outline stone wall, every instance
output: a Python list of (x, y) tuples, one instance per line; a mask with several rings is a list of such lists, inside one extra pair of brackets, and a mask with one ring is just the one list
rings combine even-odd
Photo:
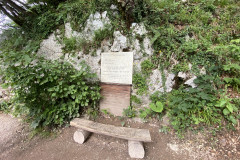
[[(113, 41), (107, 40), (102, 41), (101, 47), (96, 50), (95, 57), (89, 54), (85, 54), (81, 51), (73, 56), (69, 53), (65, 54), (64, 55), (62, 49), (63, 45), (58, 42), (55, 34), (54, 33), (49, 36), (48, 39), (43, 40), (40, 46), (41, 46), (38, 52), (39, 55), (42, 55), (48, 59), (54, 60), (58, 59), (62, 56), (64, 56), (64, 60), (70, 62), (76, 69), (80, 69), (79, 64), (83, 59), (87, 63), (98, 76), (100, 78), (101, 52), (115, 52), (128, 51), (133, 52), (134, 56), (134, 71), (141, 72), (141, 63), (145, 60), (150, 58), (153, 54), (153, 49), (151, 46), (151, 42), (148, 36), (148, 32), (143, 24), (133, 23), (131, 27), (132, 32), (132, 36), (129, 38), (122, 34), (121, 31), (114, 31), (113, 37)], [(94, 36), (94, 32), (97, 30), (102, 29), (110, 24), (110, 20), (107, 16), (107, 12), (106, 11), (102, 13), (97, 12), (89, 16), (85, 27), (81, 33), (74, 31), (71, 27), (70, 23), (65, 23), (65, 36), (68, 38), (74, 37), (79, 38), (87, 38), (88, 40), (92, 40)], [(136, 95), (138, 97), (142, 100), (142, 104), (137, 106), (137, 108), (148, 107), (150, 102), (149, 98), (151, 94), (157, 91), (164, 92), (164, 90), (162, 78), (162, 74), (159, 69), (154, 69), (151, 75), (148, 79), (148, 83), (149, 89), (148, 94), (141, 96), (137, 95), (136, 90), (132, 86), (132, 95)], [(169, 92), (171, 91), (174, 84), (174, 79), (175, 75), (165, 70), (164, 69), (164, 73), (166, 77), (166, 91)], [(138, 36), (144, 37), (142, 44), (137, 37)]]

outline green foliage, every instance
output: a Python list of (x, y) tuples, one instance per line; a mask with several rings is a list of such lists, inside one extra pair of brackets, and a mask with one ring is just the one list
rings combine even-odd
[(152, 71), (156, 66), (149, 60), (144, 60), (141, 64), (141, 69), (142, 73), (146, 76), (149, 76), (152, 72)]
[(8, 106), (12, 105), (8, 102), (4, 101), (0, 101), (0, 111), (7, 112), (9, 112), (9, 108), (11, 108)]
[(190, 40), (192, 41), (188, 41), (184, 42), (180, 48), (182, 51), (188, 54), (192, 54), (196, 53), (199, 46), (198, 47), (198, 42), (194, 40)]
[(217, 55), (219, 63), (221, 67), (224, 72), (223, 73), (225, 77), (224, 78), (225, 83), (233, 87), (233, 88), (238, 90), (238, 89), (240, 85), (240, 79), (239, 81), (240, 75), (240, 62), (239, 64), (240, 58), (240, 40), (238, 39), (230, 41), (230, 44), (226, 45), (219, 45), (212, 49), (209, 49), (209, 52), (213, 52), (216, 56)]
[(223, 114), (227, 120), (228, 120), (232, 123), (236, 125), (237, 123), (236, 116), (235, 116), (238, 110), (238, 109), (232, 102), (231, 104), (232, 99), (227, 97), (226, 95), (223, 95), (218, 101), (216, 105), (217, 107), (221, 108), (221, 109), (223, 113)]
[(142, 104), (141, 99), (134, 95), (131, 95), (130, 102), (131, 100), (131, 106), (133, 102), (137, 104), (141, 104), (141, 102)]
[(55, 61), (49, 61), (42, 58), (38, 58), (18, 52), (3, 52), (2, 55), (1, 60), (6, 68), (3, 70), (5, 83), (6, 83), (12, 87), (15, 94), (14, 101), (16, 110), (21, 111), (21, 108), (25, 108), (25, 112), (27, 109), (27, 116), (30, 121), (33, 128), (40, 127), (62, 125), (70, 121), (72, 118), (77, 117), (88, 107), (97, 110), (97, 105), (100, 98), (99, 85), (92, 81), (94, 79), (95, 75), (91, 73), (88, 66), (84, 63), (81, 64), (82, 69), (79, 71), (73, 68), (73, 66), (68, 63)]
[(140, 115), (139, 115), (141, 119), (146, 119), (152, 115), (152, 110), (149, 108), (145, 108), (140, 110)]
[(123, 110), (123, 115), (129, 118), (133, 118), (136, 117), (137, 111), (133, 108), (135, 107), (129, 106), (128, 108)]
[[(61, 39), (58, 40), (65, 46), (61, 49), (63, 49), (64, 53), (73, 53), (73, 54), (77, 52), (81, 51), (85, 54), (89, 54), (91, 52), (89, 51), (94, 51), (100, 47), (101, 47), (101, 43), (102, 41), (107, 39), (111, 39), (113, 35), (113, 30), (112, 32), (111, 27), (107, 26), (103, 29), (100, 29), (96, 31), (95, 32), (93, 40), (89, 40), (84, 38), (79, 38), (73, 37), (69, 38), (63, 37), (61, 41)], [(93, 54), (94, 56), (94, 53)]]
[(93, 41), (95, 44), (95, 48), (97, 48), (101, 46), (101, 43), (103, 40), (110, 39), (113, 37), (113, 29), (112, 31), (111, 26), (105, 26), (105, 27), (104, 29), (100, 29), (96, 31), (95, 32)]
[[(159, 101), (162, 102), (166, 102), (167, 100), (167, 98), (168, 94), (164, 92), (156, 91), (158, 92), (156, 92), (150, 96), (150, 101), (151, 99), (152, 103), (155, 103)], [(164, 105), (166, 105), (165, 103)]]
[(77, 47), (77, 41), (75, 37), (70, 37), (72, 38), (64, 38), (63, 41), (64, 47), (62, 48), (65, 54), (66, 53), (71, 53), (72, 51), (76, 51)]
[[(240, 15), (238, 11), (240, 7), (239, 2), (232, 2), (237, 4), (226, 3), (225, 5), (221, 6), (215, 1), (208, 1), (202, 0), (188, 1), (186, 4), (178, 1), (152, 1), (151, 4), (152, 9), (145, 21), (146, 26), (152, 31), (152, 41), (155, 52), (155, 56), (159, 58), (158, 64), (168, 68), (174, 63), (173, 58), (182, 64), (191, 62), (196, 69), (199, 65), (207, 67), (218, 64), (218, 57), (211, 53), (206, 52), (211, 46), (215, 46), (217, 44), (226, 44), (237, 35), (239, 34), (239, 29), (230, 26), (236, 26)], [(159, 54), (160, 49), (163, 54)], [(226, 4), (229, 7), (225, 7)]]
[(138, 89), (137, 92), (137, 94), (141, 95), (146, 94), (148, 89), (147, 82), (146, 78), (140, 73), (134, 73), (133, 76), (133, 84), (134, 88)]
[(166, 134), (168, 133), (169, 130), (170, 132), (170, 128), (166, 126), (164, 126), (158, 130), (160, 131), (158, 132)]
[(109, 115), (109, 111), (106, 109), (102, 109), (101, 112), (106, 115)]
[[(111, 40), (114, 30), (122, 31), (127, 37), (131, 35), (129, 28), (133, 22), (144, 23), (150, 37), (155, 54), (149, 59), (141, 63), (142, 73), (133, 73), (133, 85), (139, 95), (148, 94), (147, 78), (154, 68), (160, 68), (164, 85), (166, 78), (163, 71), (170, 68), (174, 73), (189, 71), (188, 64), (192, 64), (192, 70), (197, 76), (200, 68), (205, 67), (207, 75), (198, 77), (195, 83), (199, 86), (195, 88), (188, 88), (181, 86), (178, 90), (174, 90), (170, 93), (161, 93), (157, 92), (151, 96), (152, 103), (151, 107), (140, 111), (140, 117), (145, 119), (159, 114), (153, 111), (163, 112), (162, 108), (169, 113), (174, 129), (180, 132), (194, 124), (210, 124), (219, 123), (224, 116), (231, 123), (235, 123), (237, 111), (233, 108), (240, 106), (238, 101), (220, 95), (222, 84), (218, 82), (220, 76), (227, 85), (238, 90), (240, 83), (240, 42), (239, 38), (240, 28), (240, 2), (236, 0), (193, 0), (185, 2), (172, 0), (130, 0), (127, 6), (123, 7), (117, 0), (112, 1), (108, 0), (73, 0), (62, 3), (58, 1), (40, 0), (48, 3), (48, 5), (35, 5), (29, 10), (37, 13), (33, 16), (27, 17), (27, 21), (22, 28), (16, 28), (10, 29), (3, 34), (8, 37), (6, 42), (0, 43), (2, 64), (7, 66), (4, 71), (5, 77), (15, 88), (16, 96), (15, 103), (20, 104), (14, 108), (20, 112), (27, 112), (34, 126), (38, 126), (61, 124), (76, 116), (79, 110), (85, 110), (95, 118), (97, 114), (96, 104), (99, 99), (99, 86), (90, 81), (90, 75), (88, 69), (80, 71), (81, 75), (67, 63), (51, 62), (29, 56), (38, 51), (40, 42), (58, 28), (63, 32), (63, 23), (70, 22), (73, 30), (82, 31), (89, 16), (97, 11), (100, 13), (106, 11), (111, 24), (103, 29), (96, 31), (92, 41), (82, 38), (64, 38), (62, 33), (60, 41), (64, 46), (62, 50), (66, 53), (74, 53), (81, 50), (84, 54), (93, 53), (101, 46), (101, 42), (106, 39)], [(136, 97), (132, 96), (131, 101), (139, 105), (142, 101)], [(129, 107), (127, 112), (130, 117), (135, 114)], [(113, 3), (118, 7), (114, 10), (109, 8)], [(55, 90), (54, 86), (64, 89)], [(143, 37), (137, 37), (141, 42)], [(79, 96), (85, 98), (80, 100)], [(86, 107), (87, 102), (90, 107)], [(33, 63), (34, 59), (38, 61)]]
[(152, 111), (159, 113), (161, 113), (162, 112), (164, 108), (163, 109), (163, 104), (159, 101), (155, 102), (157, 103), (151, 103), (150, 105), (150, 109), (151, 107)]
[(146, 108), (140, 110), (139, 113), (140, 111), (140, 118), (145, 120), (152, 117), (157, 117), (159, 120), (161, 116), (160, 116), (161, 114), (164, 110), (164, 104), (159, 101), (155, 102), (157, 103), (152, 103), (154, 102), (150, 103), (150, 104), (149, 108), (144, 107)]
[(183, 87), (178, 90), (173, 90), (169, 98), (169, 112), (171, 120), (171, 124), (172, 124), (174, 129), (180, 132), (189, 127), (193, 124), (197, 125), (201, 123), (209, 125), (212, 124), (216, 123), (220, 123), (221, 119), (221, 115), (219, 112), (219, 108), (216, 108), (215, 105), (217, 101), (217, 97), (219, 93), (220, 90), (216, 90), (215, 86), (218, 82), (218, 80), (213, 77), (206, 75), (198, 77), (194, 82), (199, 86), (196, 88), (183, 88)]
[(173, 67), (172, 72), (176, 73), (181, 72), (187, 72), (189, 69), (188, 64), (185, 62), (177, 64)]

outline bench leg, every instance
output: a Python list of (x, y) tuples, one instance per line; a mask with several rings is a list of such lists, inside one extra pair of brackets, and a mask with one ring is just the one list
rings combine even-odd
[(74, 133), (73, 137), (74, 141), (80, 144), (83, 144), (86, 140), (90, 134), (90, 132), (83, 130), (79, 129)]
[(144, 158), (145, 153), (143, 145), (143, 143), (138, 141), (130, 141), (129, 139), (128, 144), (128, 151), (131, 158)]

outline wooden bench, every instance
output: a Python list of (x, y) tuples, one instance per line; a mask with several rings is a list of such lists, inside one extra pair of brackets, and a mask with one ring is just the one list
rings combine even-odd
[(73, 137), (75, 142), (82, 144), (84, 143), (90, 134), (92, 132), (100, 134), (114, 137), (128, 140), (128, 148), (129, 154), (131, 158), (143, 158), (145, 154), (144, 148), (143, 146), (143, 142), (151, 142), (151, 138), (149, 130), (145, 129), (139, 129), (123, 127), (117, 127), (112, 125), (108, 125), (95, 122), (88, 120), (77, 118), (76, 118), (70, 122), (70, 125), (80, 129), (75, 132)]

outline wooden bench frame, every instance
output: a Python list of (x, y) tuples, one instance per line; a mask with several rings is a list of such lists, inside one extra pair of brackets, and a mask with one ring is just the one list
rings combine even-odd
[(75, 132), (73, 137), (75, 142), (82, 144), (84, 143), (89, 136), (91, 132), (100, 134), (114, 137), (128, 140), (128, 151), (131, 158), (144, 158), (145, 153), (143, 145), (143, 142), (152, 142), (149, 130), (145, 129), (139, 129), (123, 127), (117, 127), (112, 125), (108, 125), (99, 123), (84, 119), (76, 118), (70, 122), (70, 125), (80, 129)]

